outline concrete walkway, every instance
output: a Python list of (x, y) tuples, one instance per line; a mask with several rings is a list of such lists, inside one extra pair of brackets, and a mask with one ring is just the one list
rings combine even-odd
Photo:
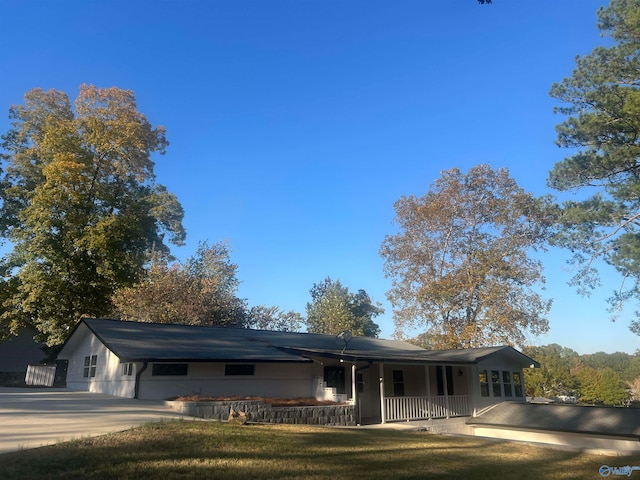
[(38, 447), (79, 438), (121, 431), (146, 423), (167, 420), (177, 419), (183, 417), (159, 401), (141, 401), (85, 392), (79, 392), (62, 389), (42, 389), (8, 388), (0, 387), (0, 453)]

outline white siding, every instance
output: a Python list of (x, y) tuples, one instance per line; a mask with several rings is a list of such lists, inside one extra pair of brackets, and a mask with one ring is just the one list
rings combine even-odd
[[(104, 344), (87, 329), (77, 347), (68, 358), (67, 387), (71, 389), (100, 393), (129, 398), (134, 398), (135, 378), (135, 366), (131, 376), (121, 376), (121, 363), (118, 357), (106, 348)], [(85, 357), (97, 356), (96, 371), (95, 377), (84, 378)]]
[[(182, 395), (223, 396), (254, 396), (288, 398), (309, 397), (314, 396), (313, 377), (323, 377), (323, 366), (317, 363), (255, 363), (254, 375), (225, 375), (225, 363), (188, 363), (188, 374), (184, 376), (153, 376), (153, 363), (149, 362), (146, 369), (140, 374), (139, 398), (161, 400)], [(122, 375), (122, 364), (119, 358), (104, 345), (88, 328), (82, 326), (75, 332), (73, 340), (65, 346), (64, 353), (60, 358), (68, 359), (67, 386), (71, 389), (95, 392), (130, 398), (135, 397), (135, 386), (136, 372), (140, 372), (143, 367), (142, 363), (135, 364), (131, 376)], [(97, 356), (95, 377), (84, 377), (85, 357)], [(347, 387), (351, 384), (349, 374), (347, 370)]]
[(254, 375), (225, 375), (225, 363), (188, 363), (188, 376), (152, 376), (153, 364), (149, 363), (148, 368), (142, 373), (139, 394), (139, 399), (165, 399), (185, 395), (216, 396), (254, 396), (287, 398), (310, 397), (314, 394), (312, 380), (314, 376), (323, 376), (322, 366), (315, 364), (309, 364), (255, 363), (255, 370)]

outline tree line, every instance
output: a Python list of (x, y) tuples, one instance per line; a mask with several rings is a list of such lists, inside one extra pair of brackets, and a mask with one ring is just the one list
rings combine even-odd
[[(172, 258), (169, 245), (184, 245), (183, 209), (177, 197), (156, 181), (152, 154), (164, 155), (168, 144), (164, 127), (151, 125), (128, 90), (82, 85), (73, 103), (63, 91), (34, 89), (26, 93), (23, 104), (10, 107), (11, 126), (0, 142), (0, 237), (10, 242), (12, 249), (0, 262), (0, 336), (15, 334), (25, 325), (32, 325), (49, 346), (61, 345), (82, 316), (112, 316), (135, 320), (296, 330), (305, 324), (308, 332), (333, 333), (347, 329), (356, 334), (378, 336), (380, 327), (372, 320), (383, 311), (362, 289), (354, 293), (330, 277), (312, 286), (305, 316), (273, 306), (248, 306), (248, 301), (237, 297), (237, 266), (231, 262), (228, 243), (202, 244), (195, 255), (181, 263)], [(459, 348), (498, 344), (524, 346), (528, 336), (547, 332), (551, 300), (540, 294), (545, 282), (541, 263), (530, 255), (554, 245), (571, 251), (575, 285), (584, 290), (598, 286), (597, 261), (607, 263), (619, 271), (622, 281), (609, 300), (613, 314), (623, 303), (640, 300), (640, 74), (640, 0), (614, 0), (598, 10), (598, 29), (611, 40), (584, 57), (577, 57), (574, 73), (551, 87), (550, 95), (558, 101), (557, 145), (570, 151), (549, 173), (548, 186), (560, 192), (582, 190), (595, 193), (585, 200), (561, 202), (550, 195), (538, 197), (520, 188), (507, 169), (478, 164), (466, 173), (455, 167), (442, 172), (422, 196), (403, 196), (394, 204), (397, 232), (382, 239), (380, 251), (391, 287), (387, 295), (392, 305), (396, 337), (420, 342), (430, 348)], [(630, 328), (640, 334), (640, 321), (635, 320)]]
[(525, 381), (527, 396), (548, 398), (563, 401), (577, 401), (585, 404), (618, 406), (640, 401), (640, 352), (633, 355), (621, 352), (609, 354), (600, 351), (594, 354), (580, 355), (571, 349), (555, 344), (524, 348), (524, 352), (539, 362), (541, 369), (525, 369)]

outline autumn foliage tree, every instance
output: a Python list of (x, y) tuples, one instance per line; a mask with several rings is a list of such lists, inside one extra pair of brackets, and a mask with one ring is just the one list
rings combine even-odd
[(138, 111), (133, 93), (113, 87), (106, 90), (83, 84), (74, 103), (61, 91), (36, 89), (26, 92), (23, 103), (10, 108), (11, 128), (2, 138), (0, 185), (0, 235), (11, 242), (13, 248), (0, 265), (3, 276), (3, 290), (0, 321), (4, 334), (15, 333), (25, 324), (33, 325), (49, 345), (60, 344), (81, 316), (99, 316), (111, 312), (111, 296), (118, 287), (133, 284), (141, 278), (151, 250), (168, 251), (167, 242), (179, 245), (183, 243), (185, 232), (182, 225), (183, 211), (176, 197), (155, 181), (152, 153), (164, 154), (167, 143), (164, 127), (152, 127), (143, 114)]
[(398, 233), (386, 236), (380, 250), (385, 263), (385, 275), (392, 279), (392, 287), (387, 296), (393, 306), (396, 335), (404, 338), (417, 329), (426, 329), (427, 343), (436, 348), (454, 348), (483, 346), (495, 344), (523, 344), (527, 333), (538, 334), (549, 330), (546, 315), (550, 307), (550, 301), (543, 299), (536, 289), (544, 284), (541, 262), (529, 257), (530, 252), (544, 247), (554, 222), (553, 207), (547, 198), (536, 198), (519, 187), (506, 169), (493, 170), (489, 165), (478, 165), (465, 174), (456, 168), (444, 172), (423, 197), (401, 197), (395, 204)]
[(219, 242), (210, 246), (206, 242), (200, 245), (195, 255), (189, 258), (183, 263), (171, 262), (164, 256), (156, 255), (149, 267), (147, 275), (134, 285), (118, 289), (113, 296), (113, 303), (116, 309), (115, 315), (123, 319), (146, 322), (197, 325), (245, 327), (247, 322), (246, 313), (246, 301), (237, 297), (237, 291), (240, 281), (236, 278), (237, 266), (231, 261), (229, 247), (226, 242)]
[(195, 254), (182, 262), (172, 261), (165, 255), (155, 254), (144, 276), (135, 285), (118, 288), (112, 298), (114, 309), (113, 316), (126, 320), (146, 322), (250, 328), (293, 332), (302, 329), (303, 317), (295, 311), (286, 311), (274, 306), (256, 306), (249, 308), (246, 299), (238, 297), (238, 289), (240, 282), (237, 276), (238, 267), (231, 259), (231, 247), (227, 241), (210, 245), (206, 242), (201, 243)]
[(247, 313), (247, 326), (254, 329), (289, 332), (300, 332), (304, 323), (304, 319), (301, 314), (292, 310), (288, 311), (283, 310), (279, 307), (258, 305), (250, 308)]

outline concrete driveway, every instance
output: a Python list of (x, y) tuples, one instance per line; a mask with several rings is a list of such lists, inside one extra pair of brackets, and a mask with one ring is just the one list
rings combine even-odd
[(79, 392), (62, 389), (28, 389), (0, 387), (0, 453), (43, 446), (73, 439), (121, 431), (146, 423), (181, 418), (182, 416), (159, 401), (141, 401), (85, 392)]

